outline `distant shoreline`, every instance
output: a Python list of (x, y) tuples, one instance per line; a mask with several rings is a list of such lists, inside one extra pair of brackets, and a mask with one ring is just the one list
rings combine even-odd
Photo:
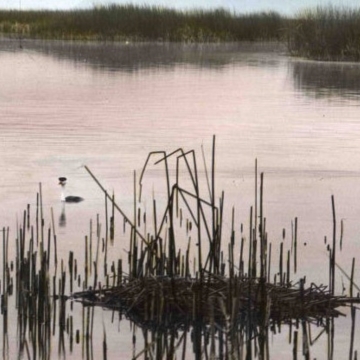
[(87, 10), (59, 11), (0, 11), (0, 34), (16, 34), (23, 37), (49, 39), (78, 40), (137, 41), (204, 42), (245, 41), (264, 41), (280, 39), (280, 29), (284, 19), (276, 12), (258, 13), (243, 15), (237, 15), (222, 9), (210, 10), (177, 11), (169, 8), (127, 5), (112, 5), (108, 6), (97, 7)]
[(353, 10), (329, 6), (306, 10), (292, 18), (282, 16), (275, 12), (267, 12), (244, 14), (236, 14), (223, 9), (182, 11), (162, 7), (126, 5), (108, 5), (85, 10), (53, 11), (34, 11), (0, 10), (0, 37), (24, 39), (99, 41), (143, 42), (219, 43), (226, 42), (278, 42), (286, 45), (289, 54), (316, 60), (341, 61), (360, 61), (360, 10)]

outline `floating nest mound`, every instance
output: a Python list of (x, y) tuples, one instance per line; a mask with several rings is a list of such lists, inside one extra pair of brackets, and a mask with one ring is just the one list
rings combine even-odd
[(72, 298), (87, 305), (119, 310), (138, 322), (158, 325), (183, 324), (198, 321), (223, 325), (230, 324), (235, 325), (243, 324), (250, 319), (252, 323), (268, 325), (272, 322), (279, 323), (288, 323), (301, 318), (321, 324), (324, 318), (335, 317), (343, 314), (337, 308), (360, 302), (360, 298), (351, 298), (344, 296), (335, 296), (329, 293), (326, 287), (313, 284), (305, 289), (302, 283), (294, 285), (280, 285), (267, 283), (259, 279), (237, 278), (231, 279), (213, 275), (203, 279), (160, 277), (145, 277), (128, 280), (119, 286), (97, 290), (90, 290), (73, 294)]

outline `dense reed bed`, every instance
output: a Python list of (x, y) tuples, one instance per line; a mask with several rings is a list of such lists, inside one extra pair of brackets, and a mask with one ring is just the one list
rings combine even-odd
[(287, 31), (288, 41), (288, 46), (290, 53), (308, 58), (320, 60), (343, 60), (360, 61), (360, 9), (355, 9), (336, 7), (330, 5), (325, 7), (318, 7), (314, 9), (309, 9), (298, 14), (289, 24), (290, 25)]
[[(11, 251), (9, 229), (3, 228), (1, 292), (1, 305), (3, 340), (3, 353), (9, 353), (8, 335), (13, 324), (10, 317), (12, 303), (16, 310), (19, 358), (51, 359), (56, 338), (59, 358), (73, 352), (77, 345), (81, 346), (83, 359), (99, 358), (99, 353), (93, 354), (93, 339), (100, 326), (95, 321), (95, 311), (101, 307), (112, 310), (112, 318), (130, 319), (133, 347), (140, 335), (143, 346), (140, 352), (133, 352), (132, 358), (205, 358), (270, 359), (270, 338), (285, 328), (288, 332), (295, 360), (301, 344), (304, 357), (310, 359), (310, 348), (323, 333), (327, 338), (328, 359), (334, 350), (334, 318), (342, 315), (341, 308), (351, 307), (350, 358), (356, 358), (355, 327), (356, 305), (360, 300), (354, 290), (359, 290), (354, 281), (355, 258), (353, 259), (348, 296), (338, 294), (336, 290), (336, 254), (342, 243), (342, 232), (338, 236), (335, 200), (332, 196), (333, 238), (328, 245), (329, 259), (328, 267), (329, 281), (328, 286), (311, 284), (304, 277), (298, 276), (294, 283), (292, 277), (299, 273), (297, 262), (297, 217), (292, 223), (291, 248), (287, 250), (283, 239), (272, 243), (268, 238), (264, 208), (264, 173), (259, 175), (255, 161), (254, 204), (249, 210), (247, 235), (232, 211), (230, 237), (224, 239), (224, 191), (217, 196), (215, 170), (215, 136), (213, 140), (211, 161), (208, 165), (203, 151), (204, 177), (200, 179), (200, 158), (194, 150), (186, 151), (180, 148), (170, 153), (159, 151), (149, 153), (139, 178), (134, 171), (134, 195), (133, 214), (128, 214), (118, 205), (114, 194), (110, 195), (87, 165), (85, 169), (99, 187), (105, 200), (104, 222), (98, 214), (95, 223), (90, 219), (89, 234), (85, 235), (81, 257), (68, 248), (68, 259), (58, 257), (58, 237), (52, 209), (50, 220), (45, 218), (42, 202), (42, 188), (40, 183), (35, 209), (26, 207), (16, 233), (15, 251)], [(153, 198), (151, 209), (147, 212), (141, 205), (147, 189), (146, 178), (151, 166), (162, 167), (164, 180), (156, 179), (161, 184), (165, 201)], [(102, 358), (108, 359), (106, 330), (103, 323)], [(313, 328), (320, 329), (320, 333), (314, 341), (310, 333)], [(279, 262), (274, 264), (273, 251), (279, 253)]]
[[(118, 274), (114, 273), (112, 285), (73, 293), (72, 299), (82, 302), (86, 306), (98, 306), (120, 312), (146, 331), (166, 333), (170, 331), (194, 331), (193, 342), (194, 348), (204, 343), (205, 347), (196, 355), (200, 360), (203, 351), (214, 355), (217, 345), (228, 358), (232, 352), (250, 359), (255, 357), (251, 348), (256, 348), (260, 359), (269, 358), (268, 339), (270, 333), (276, 333), (285, 324), (290, 326), (290, 337), (294, 336), (294, 349), (296, 353), (299, 327), (306, 347), (302, 350), (309, 356), (309, 325), (313, 324), (329, 334), (329, 349), (333, 341), (333, 318), (343, 315), (339, 308), (359, 303), (360, 299), (354, 295), (355, 284), (353, 279), (355, 259), (353, 261), (350, 282), (350, 296), (336, 295), (336, 249), (338, 245), (335, 200), (332, 196), (333, 224), (333, 235), (332, 244), (328, 246), (329, 256), (329, 286), (307, 285), (306, 279), (301, 277), (294, 284), (291, 279), (297, 272), (297, 219), (294, 219), (291, 250), (286, 251), (282, 241), (278, 248), (268, 240), (263, 205), (264, 173), (258, 176), (256, 162), (255, 167), (255, 193), (254, 206), (250, 208), (248, 238), (242, 233), (240, 241), (235, 240), (236, 226), (233, 210), (230, 240), (223, 240), (224, 202), (224, 192), (217, 198), (215, 191), (215, 141), (214, 137), (210, 170), (206, 171), (206, 185), (209, 196), (199, 196), (207, 192), (200, 187), (196, 152), (179, 149), (171, 153), (161, 152), (150, 153), (140, 176), (138, 194), (140, 202), (147, 169), (153, 158), (160, 157), (154, 164), (162, 164), (164, 168), (166, 205), (163, 213), (159, 213), (155, 201), (152, 215), (154, 222), (151, 232), (149, 224), (145, 227), (150, 231), (145, 236), (141, 230), (141, 223), (146, 221), (146, 216), (135, 205), (133, 219), (124, 218), (132, 230), (129, 245), (127, 275), (123, 270), (123, 264), (118, 264)], [(273, 271), (271, 257), (272, 249), (280, 254), (279, 268)], [(86, 167), (89, 173), (98, 184), (107, 198), (112, 200), (95, 175)], [(180, 238), (188, 238), (188, 246), (184, 249), (179, 246)], [(171, 176), (170, 166), (171, 158), (176, 160), (175, 174)]]
[(279, 38), (282, 25), (282, 18), (276, 12), (268, 12), (239, 15), (222, 9), (208, 10), (178, 11), (170, 8), (128, 5), (108, 5), (85, 10), (61, 11), (0, 11), (0, 32), (4, 34), (16, 34), (26, 37), (49, 39), (116, 40), (200, 42), (274, 40)]
[[(270, 275), (271, 269), (271, 246), (268, 242), (266, 230), (266, 220), (263, 213), (263, 184), (264, 174), (260, 174), (260, 186), (256, 188), (254, 209), (250, 209), (250, 241), (247, 260), (244, 251), (245, 237), (242, 237), (239, 252), (239, 258), (235, 258), (235, 220), (233, 211), (231, 237), (227, 246), (227, 256), (224, 252), (222, 241), (224, 194), (220, 197), (217, 205), (215, 190), (215, 139), (214, 137), (211, 173), (206, 175), (209, 198), (200, 197), (201, 190), (197, 168), (197, 158), (194, 151), (184, 152), (181, 148), (170, 154), (160, 152), (163, 157), (156, 163), (164, 163), (165, 169), (167, 204), (163, 213), (157, 221), (158, 214), (154, 213), (155, 222), (154, 233), (148, 233), (146, 237), (134, 232), (140, 224), (140, 213), (134, 219), (132, 225), (134, 238), (130, 240), (129, 257), (129, 276), (123, 277), (121, 282), (109, 289), (103, 289), (75, 294), (74, 297), (88, 303), (106, 307), (133, 310), (138, 314), (144, 314), (144, 318), (148, 318), (148, 312), (152, 313), (151, 318), (163, 317), (162, 310), (165, 314), (180, 312), (187, 320), (195, 314), (194, 301), (202, 312), (195, 320), (208, 320), (208, 314), (221, 313), (221, 310), (210, 309), (207, 302), (210, 294), (215, 302), (222, 301), (228, 305), (235, 299), (239, 300), (235, 311), (232, 305), (225, 311), (225, 318), (233, 314), (235, 323), (250, 313), (256, 313), (257, 318), (265, 317), (278, 322), (288, 322), (297, 318), (317, 319), (328, 316), (336, 316), (340, 313), (335, 309), (341, 305), (359, 302), (358, 298), (344, 298), (335, 296), (336, 236), (336, 224), (335, 201), (332, 196), (334, 230), (332, 247), (329, 246), (330, 257), (329, 288), (315, 287), (305, 288), (305, 279), (301, 279), (294, 287), (291, 282), (291, 261), (295, 274), (297, 270), (297, 218), (294, 223), (292, 260), (289, 251), (285, 265), (283, 244), (280, 244), (279, 278), (275, 277), (273, 284)], [(195, 258), (193, 263), (198, 265), (191, 270), (190, 244), (191, 236), (185, 254), (179, 249), (177, 240), (186, 212), (189, 217), (185, 236), (189, 236), (189, 227), (195, 227)], [(172, 157), (176, 158), (176, 179), (171, 181), (168, 162)], [(180, 182), (182, 165), (190, 180), (188, 188), (183, 186), (184, 178)], [(159, 153), (150, 153), (143, 169), (140, 181), (141, 186), (149, 161)], [(106, 190), (86, 166), (86, 169), (106, 194)], [(154, 310), (154, 304), (162, 309)], [(258, 183), (256, 167), (255, 174)]]

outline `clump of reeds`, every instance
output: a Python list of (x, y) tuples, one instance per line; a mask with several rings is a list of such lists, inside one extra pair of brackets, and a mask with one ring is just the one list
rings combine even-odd
[(288, 45), (289, 50), (292, 54), (318, 60), (349, 60), (356, 61), (360, 60), (360, 10), (342, 7), (337, 7), (328, 5), (302, 11), (289, 23), (289, 28), (287, 29)]
[[(177, 150), (168, 154), (163, 151), (154, 152), (149, 154), (140, 177), (140, 199), (142, 191), (142, 182), (150, 160), (155, 156), (161, 157), (156, 163), (164, 165), (167, 202), (164, 212), (160, 217), (156, 212), (156, 205), (154, 201), (154, 232), (144, 236), (140, 233), (140, 213), (134, 207), (134, 220), (132, 221), (117, 207), (121, 214), (132, 227), (128, 260), (129, 267), (128, 276), (117, 276), (117, 285), (78, 293), (73, 296), (87, 304), (124, 310), (127, 314), (135, 314), (144, 321), (172, 323), (186, 323), (190, 320), (210, 323), (209, 313), (213, 320), (223, 324), (224, 319), (230, 318), (233, 325), (252, 317), (264, 325), (270, 320), (277, 322), (290, 322), (301, 318), (318, 322), (323, 318), (339, 316), (338, 306), (358, 302), (359, 298), (335, 296), (336, 238), (336, 224), (335, 201), (332, 195), (333, 225), (333, 242), (329, 249), (329, 290), (325, 287), (312, 285), (306, 289), (304, 280), (293, 286), (290, 278), (291, 268), (297, 273), (297, 234), (298, 220), (294, 220), (292, 245), (293, 263), (292, 267), (290, 251), (286, 253), (282, 241), (280, 245), (279, 270), (272, 283), (270, 279), (271, 265), (271, 245), (268, 241), (263, 206), (264, 177), (262, 172), (258, 184), (257, 161), (255, 165), (255, 205), (250, 210), (250, 233), (246, 260), (244, 245), (245, 237), (241, 239), (239, 258), (235, 257), (235, 222), (233, 210), (230, 242), (227, 246), (228, 254), (225, 259), (223, 251), (222, 226), (223, 218), (224, 196), (223, 192), (217, 204), (215, 190), (215, 138), (214, 136), (210, 174), (206, 173), (209, 199), (201, 197), (196, 151)], [(196, 246), (194, 250), (194, 269), (190, 264), (190, 240), (184, 256), (177, 244), (178, 229), (183, 222), (183, 216), (187, 212), (192, 223), (187, 222), (187, 234), (191, 223), (195, 226), (193, 236)], [(175, 181), (171, 179), (169, 168), (169, 160), (176, 157)], [(107, 199), (117, 206), (90, 170), (85, 167), (104, 192)], [(186, 187), (181, 169), (188, 176), (190, 181)]]
[[(185, 358), (187, 332), (191, 333), (194, 354), (199, 359), (204, 352), (211, 357), (227, 358), (231, 356), (252, 358), (253, 348), (259, 353), (259, 358), (264, 359), (268, 348), (269, 331), (276, 333), (284, 323), (289, 325), (289, 334), (293, 337), (294, 355), (297, 351), (298, 335), (301, 326), (303, 341), (303, 353), (309, 356), (309, 323), (322, 327), (329, 335), (329, 354), (333, 345), (334, 330), (333, 319), (341, 314), (339, 307), (351, 305), (352, 327), (350, 353), (354, 352), (355, 306), (360, 298), (353, 295), (354, 283), (355, 258), (353, 260), (350, 281), (350, 297), (335, 295), (335, 277), (337, 240), (335, 202), (332, 195), (333, 229), (332, 244), (328, 244), (329, 258), (329, 287), (313, 285), (305, 287), (305, 278), (293, 285), (290, 278), (291, 269), (297, 273), (297, 217), (293, 224), (291, 252), (284, 249), (285, 230), (280, 245), (279, 270), (271, 281), (271, 244), (268, 240), (263, 206), (264, 176), (261, 172), (259, 181), (255, 162), (255, 201), (250, 210), (249, 237), (247, 242), (241, 226), (240, 247), (236, 248), (234, 210), (232, 211), (230, 240), (225, 244), (223, 238), (224, 206), (224, 192), (217, 200), (215, 181), (215, 137), (213, 137), (211, 166), (208, 173), (203, 153), (207, 191), (201, 191), (197, 157), (194, 150), (186, 151), (180, 148), (173, 152), (157, 151), (149, 154), (140, 177), (138, 190), (136, 173), (134, 173), (134, 217), (128, 217), (115, 201), (115, 194), (110, 196), (88, 167), (85, 168), (105, 194), (105, 237), (101, 239), (101, 225), (97, 215), (96, 231), (91, 220), (89, 236), (85, 236), (85, 255), (82, 264), (78, 263), (73, 252), (69, 251), (68, 270), (63, 260), (57, 259), (57, 240), (53, 212), (50, 226), (46, 232), (43, 213), (41, 184), (37, 197), (36, 216), (30, 216), (30, 205), (25, 212), (17, 233), (15, 267), (8, 257), (9, 230), (3, 229), (3, 251), (1, 311), (4, 317), (3, 332), (7, 336), (7, 318), (8, 300), (15, 282), (20, 358), (27, 351), (28, 358), (49, 358), (52, 346), (52, 337), (58, 328), (59, 342), (59, 355), (65, 354), (65, 332), (68, 336), (70, 349), (82, 339), (83, 351), (91, 357), (95, 306), (117, 310), (143, 329), (145, 348), (137, 355), (158, 353), (158, 358), (173, 358), (180, 345)], [(148, 224), (146, 213), (138, 207), (143, 191), (147, 168), (154, 155), (164, 170), (166, 202), (162, 213), (153, 198), (153, 225)], [(123, 219), (123, 228), (129, 228), (128, 271), (124, 271), (122, 259), (109, 260), (109, 248), (114, 245), (116, 235), (115, 210)], [(82, 330), (75, 329), (72, 314), (67, 314), (68, 299), (80, 301), (85, 305), (82, 310)], [(189, 243), (185, 249), (179, 249), (179, 236), (184, 237), (184, 231)], [(107, 356), (106, 332), (104, 328), (103, 357)], [(175, 171), (170, 171), (170, 161), (176, 159)], [(136, 331), (134, 326), (132, 343), (136, 343)], [(341, 224), (340, 246), (341, 250), (343, 229)], [(72, 295), (66, 293), (67, 282)], [(84, 270), (82, 278), (78, 265)], [(35, 217), (35, 225), (29, 222)], [(15, 281), (11, 277), (15, 269)]]
[[(283, 324), (288, 324), (294, 355), (298, 350), (298, 335), (302, 335), (303, 353), (307, 359), (310, 354), (310, 324), (323, 328), (319, 336), (324, 332), (328, 333), (329, 355), (332, 351), (334, 340), (334, 318), (342, 315), (339, 308), (360, 303), (360, 297), (353, 297), (354, 279), (354, 260), (350, 279), (350, 297), (336, 295), (335, 289), (337, 240), (335, 200), (331, 198), (333, 217), (333, 241), (328, 245), (329, 257), (329, 286), (306, 285), (305, 278), (301, 278), (296, 284), (292, 284), (290, 272), (298, 273), (297, 254), (297, 217), (292, 224), (292, 239), (291, 250), (286, 251), (284, 246), (285, 230), (279, 248), (279, 270), (271, 277), (271, 259), (272, 245), (268, 239), (263, 203), (264, 193), (264, 174), (260, 173), (260, 183), (255, 162), (255, 197), (254, 206), (250, 208), (249, 227), (249, 239), (244, 237), (242, 224), (240, 246), (236, 248), (234, 209), (232, 213), (230, 240), (225, 244), (222, 236), (224, 216), (224, 193), (217, 199), (215, 191), (215, 140), (214, 136), (211, 163), (209, 174), (204, 157), (207, 192), (201, 191), (197, 157), (194, 150), (186, 151), (180, 148), (173, 152), (157, 151), (149, 154), (139, 179), (140, 191), (136, 191), (136, 177), (134, 173), (134, 219), (127, 217), (91, 171), (85, 167), (104, 193), (106, 198), (124, 219), (124, 225), (130, 225), (131, 231), (128, 252), (128, 271), (126, 276), (121, 264), (113, 274), (113, 284), (74, 293), (72, 298), (91, 308), (96, 306), (119, 311), (144, 330), (145, 348), (137, 355), (159, 353), (160, 358), (166, 354), (172, 358), (178, 347), (182, 347), (185, 357), (186, 335), (190, 331), (194, 355), (200, 358), (203, 352), (222, 358), (232, 356), (239, 358), (253, 358), (253, 347), (259, 354), (259, 358), (264, 359), (268, 354), (269, 332), (277, 333)], [(155, 164), (162, 164), (164, 168), (166, 205), (163, 213), (159, 214), (157, 204), (153, 199), (153, 225), (151, 230), (137, 205), (137, 194), (141, 200), (146, 170), (154, 156), (160, 157)], [(189, 238), (187, 248), (181, 250), (178, 243), (179, 232), (186, 222), (185, 236)], [(176, 171), (170, 171), (170, 160), (176, 158)], [(354, 336), (352, 332), (350, 353), (353, 353)], [(141, 227), (141, 222), (145, 223), (145, 236)], [(356, 317), (352, 309), (352, 327)], [(208, 198), (199, 195), (209, 192)], [(342, 244), (342, 232), (341, 228), (340, 248)], [(179, 337), (178, 343), (173, 342)], [(223, 248), (227, 249), (226, 256)]]

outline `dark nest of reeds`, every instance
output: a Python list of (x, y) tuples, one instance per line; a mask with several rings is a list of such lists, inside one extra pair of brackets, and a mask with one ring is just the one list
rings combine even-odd
[(313, 284), (305, 289), (302, 283), (294, 285), (278, 285), (265, 282), (260, 279), (239, 278), (235, 277), (231, 279), (227, 277), (210, 275), (202, 280), (192, 278), (150, 277), (137, 278), (114, 287), (75, 293), (73, 298), (87, 305), (119, 310), (131, 318), (143, 324), (180, 326), (200, 321), (205, 324), (215, 323), (221, 326), (231, 325), (238, 327), (244, 325), (250, 318), (253, 325), (259, 324), (268, 325), (272, 323), (289, 323), (299, 319), (305, 319), (320, 325), (324, 318), (337, 317), (343, 314), (336, 308), (353, 303), (360, 303), (360, 298), (351, 298), (344, 296), (335, 296), (330, 293), (325, 286), (317, 286)]

